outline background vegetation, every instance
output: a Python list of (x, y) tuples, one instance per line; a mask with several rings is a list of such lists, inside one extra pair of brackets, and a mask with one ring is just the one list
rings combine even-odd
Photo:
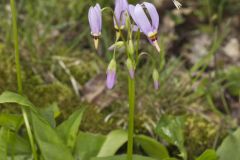
[[(151, 76), (151, 72), (154, 67), (150, 57), (145, 57), (141, 60), (141, 64), (136, 73), (137, 106), (136, 111), (136, 132), (156, 137), (155, 129), (159, 120), (163, 115), (184, 116), (185, 120), (184, 131), (185, 145), (191, 159), (208, 148), (217, 148), (228, 133), (237, 128), (240, 118), (240, 39), (239, 35), (240, 21), (240, 0), (194, 0), (182, 1), (183, 8), (177, 12), (171, 0), (151, 0), (157, 7), (160, 14), (159, 42), (167, 58), (165, 67), (160, 76), (161, 83), (158, 91), (154, 91)], [(97, 2), (104, 6), (113, 6), (113, 1), (105, 0), (92, 1), (76, 0), (17, 0), (21, 61), (23, 68), (23, 85), (24, 92), (31, 102), (41, 108), (49, 106), (58, 106), (62, 112), (57, 117), (58, 124), (78, 107), (87, 107), (81, 127), (82, 131), (105, 134), (116, 128), (127, 128), (127, 115), (128, 111), (127, 100), (127, 72), (122, 57), (117, 58), (122, 65), (118, 67), (118, 79), (116, 87), (109, 92), (105, 87), (105, 72), (112, 53), (108, 48), (113, 43), (114, 29), (107, 26), (112, 26), (112, 17), (104, 13), (103, 17), (104, 23), (101, 40), (100, 50), (96, 52), (91, 39), (87, 15), (89, 6)], [(8, 0), (0, 0), (0, 92), (7, 90), (16, 91), (16, 83), (12, 37), (10, 4)], [(5, 104), (0, 106), (1, 113), (20, 113), (16, 108), (11, 108)], [(146, 39), (142, 37), (142, 50), (151, 52), (154, 48), (148, 45)], [(170, 145), (171, 154), (176, 154), (176, 149)], [(129, 3), (140, 3), (136, 0), (129, 0)]]

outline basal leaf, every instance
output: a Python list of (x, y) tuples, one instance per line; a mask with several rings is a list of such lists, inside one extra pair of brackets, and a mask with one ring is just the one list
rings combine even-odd
[(110, 156), (114, 155), (117, 151), (123, 144), (127, 142), (128, 138), (127, 132), (123, 130), (117, 130), (110, 132), (107, 136), (105, 141), (102, 146), (97, 156), (98, 157), (103, 157)]
[(9, 129), (14, 130), (15, 130), (15, 131), (19, 129), (19, 128), (23, 123), (23, 119), (21, 115), (17, 115), (9, 114), (2, 113), (1, 115), (0, 113), (0, 126), (3, 126)]
[(85, 109), (83, 108), (84, 109), (80, 109), (74, 112), (70, 117), (57, 127), (57, 132), (64, 141), (66, 145), (72, 149), (74, 146), (76, 141), (77, 135), (83, 114), (83, 113)]
[(37, 110), (31, 102), (25, 97), (13, 92), (5, 91), (7, 92), (3, 92), (0, 96), (0, 104), (3, 103), (15, 103), (20, 105), (35, 112), (37, 112)]
[(16, 134), (17, 133), (11, 132), (9, 130), (7, 143), (8, 145), (8, 155), (31, 155), (31, 150), (30, 143), (25, 139)]
[(49, 123), (38, 117), (40, 116), (38, 116), (33, 113), (32, 114), (32, 122), (34, 134), (44, 160), (74, 160), (74, 159), (69, 149), (64, 143), (63, 141), (56, 132), (49, 124)]
[(169, 158), (169, 155), (167, 150), (164, 145), (163, 145), (157, 141), (152, 138), (142, 135), (138, 135), (134, 137), (134, 141), (141, 146), (141, 147), (146, 153), (147, 154), (152, 157), (157, 159), (162, 160), (166, 158)]
[(240, 158), (240, 128), (238, 128), (235, 132), (230, 134), (225, 138), (220, 146), (217, 150), (217, 155), (219, 156), (219, 160), (229, 160), (227, 159), (235, 160), (239, 160)]
[(207, 150), (199, 156), (196, 160), (218, 160), (218, 157), (215, 151), (216, 150), (209, 149)]
[(158, 135), (171, 144), (176, 145), (179, 149), (181, 153), (180, 152), (180, 156), (186, 159), (187, 155), (186, 151), (184, 147), (184, 137), (183, 130), (185, 119), (183, 116), (177, 116), (179, 117), (168, 115), (163, 115), (160, 119), (157, 125), (156, 131)]
[(100, 150), (103, 144), (106, 139), (106, 136), (96, 134), (80, 132), (77, 137), (76, 143), (74, 151), (74, 155), (75, 159), (90, 160), (90, 158), (95, 157), (96, 157)]
[(1, 128), (0, 131), (0, 159), (3, 160), (7, 159), (7, 136), (8, 132), (5, 128)]
[[(96, 157), (90, 159), (92, 160), (127, 160), (127, 156), (125, 155), (120, 155), (116, 156), (104, 157)], [(149, 158), (151, 157), (146, 157), (138, 155), (133, 155), (133, 160), (156, 160), (158, 159)]]

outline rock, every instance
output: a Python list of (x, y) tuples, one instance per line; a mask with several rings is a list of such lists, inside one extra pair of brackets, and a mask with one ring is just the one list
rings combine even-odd
[(237, 61), (240, 57), (240, 49), (239, 42), (237, 38), (233, 38), (229, 40), (229, 41), (223, 49), (224, 50), (224, 54), (231, 58), (232, 60)]

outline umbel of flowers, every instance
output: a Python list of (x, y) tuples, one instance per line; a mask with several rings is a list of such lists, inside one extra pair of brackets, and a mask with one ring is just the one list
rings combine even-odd
[[(159, 15), (156, 8), (152, 3), (144, 2), (141, 4), (131, 5), (133, 4), (128, 4), (127, 0), (115, 0), (115, 7), (113, 11), (110, 7), (101, 8), (99, 4), (97, 4), (94, 6), (90, 7), (89, 11), (88, 16), (91, 32), (93, 38), (95, 49), (98, 49), (99, 40), (101, 35), (102, 25), (102, 12), (106, 10), (110, 10), (113, 14), (113, 27), (116, 31), (116, 40), (113, 46), (114, 53), (113, 51), (112, 59), (109, 64), (107, 70), (106, 75), (107, 73), (106, 85), (108, 89), (112, 89), (116, 82), (117, 60), (115, 55), (116, 51), (119, 46), (124, 46), (126, 55), (126, 68), (128, 69), (129, 77), (128, 75), (129, 103), (129, 111), (128, 134), (128, 143), (127, 156), (128, 160), (132, 160), (133, 145), (134, 123), (134, 117), (135, 95), (135, 79), (138, 59), (140, 55), (138, 52), (140, 39), (140, 34), (143, 33), (149, 41), (149, 45), (151, 45), (155, 48), (158, 55), (160, 55), (161, 51), (158, 42)], [(159, 73), (156, 67), (152, 69), (153, 85), (155, 89), (159, 89)], [(175, 0), (172, 0), (177, 8), (181, 7), (181, 4)], [(137, 42), (133, 42), (132, 34), (136, 34), (137, 39), (133, 39)], [(123, 34), (124, 31), (128, 34)]]

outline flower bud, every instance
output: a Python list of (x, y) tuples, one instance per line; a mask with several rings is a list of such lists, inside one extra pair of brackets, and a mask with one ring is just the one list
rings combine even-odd
[(113, 58), (109, 64), (107, 70), (107, 76), (106, 85), (108, 89), (112, 89), (115, 84), (116, 80), (116, 62), (114, 58)]
[(130, 55), (133, 55), (134, 53), (134, 48), (133, 41), (131, 40), (129, 40), (128, 44), (128, 48), (127, 48)]
[(127, 68), (128, 68), (129, 74), (132, 79), (134, 79), (135, 72), (133, 63), (131, 59), (129, 57), (126, 62)]
[(154, 87), (156, 90), (159, 89), (159, 74), (156, 68), (155, 70), (154, 68), (153, 72), (152, 77), (153, 75)]
[(131, 23), (130, 16), (126, 16), (126, 28), (129, 30), (131, 30)]

